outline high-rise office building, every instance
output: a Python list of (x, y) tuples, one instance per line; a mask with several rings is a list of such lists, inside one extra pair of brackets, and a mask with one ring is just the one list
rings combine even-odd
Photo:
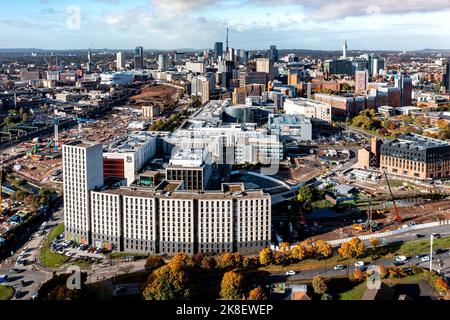
[(162, 54), (158, 56), (158, 70), (161, 71), (166, 71), (168, 66), (168, 56), (166, 54)]
[(373, 57), (372, 62), (373, 66), (372, 67), (372, 72), (374, 76), (379, 74), (382, 73), (385, 68), (385, 62), (384, 58), (378, 57)]
[(117, 70), (123, 70), (125, 67), (125, 61), (124, 56), (122, 52), (117, 52), (116, 55), (116, 66)]
[(230, 90), (230, 83), (233, 77), (233, 72), (234, 64), (232, 61), (222, 60), (222, 64), (220, 69), (222, 70), (221, 73), (221, 81), (222, 87), (227, 88), (225, 89)]
[(450, 61), (447, 60), (443, 65), (443, 82), (445, 90), (446, 91), (450, 91)]
[(88, 51), (88, 59), (87, 72), (90, 73), (91, 73), (93, 69), (92, 58), (92, 53), (90, 49)]
[(355, 94), (358, 94), (366, 92), (368, 89), (368, 71), (366, 70), (364, 71), (356, 71), (355, 74)]
[(264, 72), (266, 73), (268, 77), (267, 81), (271, 83), (274, 79), (274, 64), (273, 60), (264, 58), (257, 58), (256, 61), (256, 71), (259, 72)]
[(276, 47), (276, 45), (271, 45), (269, 49), (268, 56), (268, 58), (275, 62), (278, 62), (279, 58), (279, 53)]
[(216, 42), (214, 46), (214, 56), (215, 60), (218, 60), (223, 54), (223, 42)]
[(326, 60), (324, 63), (324, 72), (330, 74), (338, 74), (349, 75), (353, 75), (353, 70), (354, 68), (352, 62), (348, 60)]
[(197, 76), (192, 79), (191, 86), (191, 95), (199, 97), (202, 104), (207, 103), (210, 99), (210, 79), (209, 79), (204, 76)]
[(395, 80), (395, 86), (401, 89), (401, 93), (400, 97), (401, 101), (401, 106), (411, 106), (412, 104), (412, 80), (409, 76), (403, 75), (399, 75)]
[(90, 243), (91, 238), (90, 191), (94, 190), (103, 186), (104, 177), (103, 174), (103, 145), (95, 143), (77, 141), (63, 145), (64, 205), (64, 213), (65, 231), (66, 237), (79, 243)]
[(143, 69), (145, 68), (144, 59), (144, 51), (143, 47), (137, 47), (135, 48), (134, 63), (134, 68), (137, 69)]

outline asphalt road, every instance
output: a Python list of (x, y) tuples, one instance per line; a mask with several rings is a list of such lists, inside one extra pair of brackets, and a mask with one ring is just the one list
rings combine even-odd
[[(10, 279), (8, 285), (13, 286), (15, 290), (19, 290), (23, 293), (17, 299), (25, 300), (29, 300), (37, 291), (43, 283), (52, 277), (52, 272), (44, 270), (38, 270), (33, 262), (37, 259), (39, 249), (45, 237), (34, 234), (30, 239), (21, 249), (16, 251), (13, 257), (5, 261), (0, 264), (0, 274), (7, 274)], [(94, 265), (88, 272), (88, 283), (92, 283), (113, 277), (115, 275), (125, 273), (124, 266), (132, 266), (128, 272), (132, 272), (144, 270), (145, 260), (141, 260), (134, 262), (121, 262), (110, 266), (106, 258), (104, 263), (99, 265)], [(313, 277), (317, 275), (330, 276), (344, 275), (353, 271), (355, 267), (351, 265), (345, 270), (334, 270), (332, 266), (324, 266), (316, 269), (299, 271), (296, 275), (288, 277), (284, 274), (289, 268), (288, 266), (284, 272), (276, 272), (271, 274), (270, 279), (272, 281), (299, 280)], [(416, 233), (425, 236), (419, 239), (428, 240), (431, 233), (439, 233), (443, 236), (450, 236), (450, 225), (444, 225), (400, 234), (385, 238), (390, 243), (417, 240)], [(450, 276), (450, 257), (448, 248), (440, 248), (448, 251), (433, 257), (434, 262), (433, 267), (436, 270), (440, 269), (442, 275)], [(27, 253), (25, 257), (29, 262), (26, 266), (17, 267), (25, 271), (18, 274), (9, 272), (18, 256), (24, 247), (28, 247)], [(427, 268), (429, 267), (429, 262), (422, 262), (414, 257), (406, 261), (405, 265), (412, 264)], [(63, 212), (61, 211), (55, 212), (56, 221), (49, 221), (48, 231), (61, 221)], [(392, 259), (376, 261), (374, 264), (390, 266), (396, 259)], [(442, 259), (443, 263), (443, 267), (439, 267), (437, 263), (437, 259)], [(62, 269), (57, 272), (66, 272)], [(367, 246), (370, 241), (366, 241)], [(426, 255), (430, 252), (424, 252)]]
[[(271, 273), (271, 277), (279, 278), (279, 280), (288, 280), (293, 281), (297, 280), (308, 279), (318, 275), (327, 276), (325, 277), (343, 276), (347, 275), (355, 269), (355, 265), (349, 265), (343, 270), (334, 270), (334, 265), (325, 265), (324, 261), (324, 266), (316, 269), (296, 271), (298, 274), (291, 276), (286, 276), (286, 271), (291, 270), (288, 266), (284, 272), (277, 272)], [(416, 232), (409, 232), (393, 236), (386, 238), (387, 242), (391, 244), (397, 242), (402, 242), (416, 240), (429, 240), (432, 233), (439, 233), (443, 237), (450, 236), (450, 225), (442, 225), (444, 226), (433, 227), (424, 229), (416, 230)], [(433, 255), (433, 271), (439, 271), (444, 276), (450, 276), (450, 248), (441, 248), (434, 246), (433, 249), (442, 249), (446, 251), (437, 255)], [(408, 259), (402, 267), (406, 267), (414, 265), (429, 269), (430, 263), (428, 262), (423, 262), (414, 256), (409, 255)], [(385, 259), (376, 261), (370, 264), (379, 265), (392, 266), (395, 261), (395, 257), (391, 259)], [(436, 261), (440, 258), (443, 262), (443, 266), (441, 268)], [(425, 236), (420, 238), (415, 235), (418, 234)], [(369, 245), (369, 241), (365, 241), (365, 245)], [(429, 252), (423, 252), (423, 254), (429, 255)]]

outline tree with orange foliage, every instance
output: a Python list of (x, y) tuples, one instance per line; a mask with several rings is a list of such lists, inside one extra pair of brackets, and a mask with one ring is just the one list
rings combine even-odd
[(348, 242), (343, 242), (338, 250), (339, 255), (345, 258), (353, 258), (363, 256), (365, 253), (365, 246), (363, 242), (358, 238), (353, 238), (347, 243)]
[(366, 273), (361, 270), (357, 268), (357, 269), (354, 270), (353, 274), (350, 275), (350, 280), (353, 282), (360, 282), (364, 280), (366, 276)]
[(448, 284), (447, 283), (444, 279), (440, 277), (435, 280), (435, 285), (438, 290), (444, 294), (448, 292), (449, 288)]
[(249, 295), (248, 300), (268, 300), (268, 298), (264, 290), (260, 288), (255, 288), (249, 292)]
[(322, 257), (326, 258), (332, 255), (332, 245), (327, 242), (323, 240), (318, 240), (315, 245), (317, 249), (317, 253), (321, 255)]
[(306, 251), (301, 244), (297, 244), (292, 250), (292, 257), (295, 259), (302, 260), (307, 258), (307, 253)]
[(269, 248), (265, 248), (261, 250), (259, 254), (259, 258), (260, 264), (264, 266), (273, 263), (273, 253), (271, 249)]
[(222, 280), (221, 285), (220, 295), (223, 299), (228, 300), (241, 300), (242, 298), (243, 277), (241, 274), (231, 271), (225, 273)]
[(172, 259), (169, 264), (176, 269), (182, 270), (185, 269), (191, 265), (191, 260), (189, 256), (187, 254), (183, 253), (177, 253)]

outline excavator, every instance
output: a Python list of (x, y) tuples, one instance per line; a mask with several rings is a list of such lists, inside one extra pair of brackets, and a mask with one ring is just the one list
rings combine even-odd
[(373, 216), (372, 203), (371, 198), (368, 198), (369, 204), (368, 218), (366, 222), (362, 223), (355, 224), (353, 225), (353, 229), (356, 231), (363, 231), (370, 230), (371, 233), (373, 229), (377, 227), (377, 222), (371, 217)]
[(383, 170), (383, 171), (388, 188), (390, 193), (393, 204), (394, 216), (392, 220), (398, 222), (402, 222), (403, 219), (401, 218), (398, 207), (397, 207), (390, 184), (390, 183), (387, 176), (386, 170)]

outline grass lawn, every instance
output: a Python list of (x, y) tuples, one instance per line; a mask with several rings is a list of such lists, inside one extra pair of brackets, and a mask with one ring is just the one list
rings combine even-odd
[(47, 267), (51, 268), (55, 268), (59, 267), (69, 260), (70, 258), (60, 254), (53, 252), (51, 252), (50, 247), (53, 240), (60, 234), (64, 233), (64, 224), (58, 224), (49, 234), (43, 245), (43, 246), (40, 252), (40, 259), (41, 263)]
[(333, 208), (334, 208), (334, 205), (329, 201), (325, 199), (324, 200), (320, 200), (312, 203), (312, 208), (318, 209)]
[(136, 253), (118, 252), (114, 252), (112, 253), (111, 254), (111, 258), (116, 258), (129, 257), (146, 258), (150, 255), (142, 253)]
[(361, 300), (362, 297), (367, 288), (367, 286), (366, 282), (364, 282), (345, 292), (338, 293), (336, 297), (337, 297), (337, 300)]
[[(280, 265), (271, 265), (262, 267), (259, 269), (272, 272), (280, 271), (282, 272), (290, 270), (303, 270), (314, 269), (323, 267), (332, 268), (338, 264), (348, 265), (361, 260), (367, 262), (372, 262), (372, 248), (366, 248), (367, 256), (363, 258), (349, 259), (345, 259), (341, 257), (335, 252), (332, 256), (327, 259), (308, 259), (289, 265), (284, 266)], [(373, 251), (375, 256), (377, 256), (376, 260), (383, 259), (389, 259), (401, 255), (412, 256), (421, 253), (427, 253), (429, 250), (429, 239), (425, 240), (416, 240), (403, 243), (392, 244), (388, 246), (379, 246)], [(433, 247), (443, 249), (450, 248), (450, 237), (445, 237), (447, 238), (435, 239), (434, 242)]]
[(88, 260), (80, 259), (76, 259), (73, 263), (73, 265), (78, 266), (80, 268), (89, 268), (92, 264), (92, 262)]
[(14, 290), (12, 287), (5, 285), (0, 285), (0, 301), (8, 300), (12, 298), (14, 294)]

